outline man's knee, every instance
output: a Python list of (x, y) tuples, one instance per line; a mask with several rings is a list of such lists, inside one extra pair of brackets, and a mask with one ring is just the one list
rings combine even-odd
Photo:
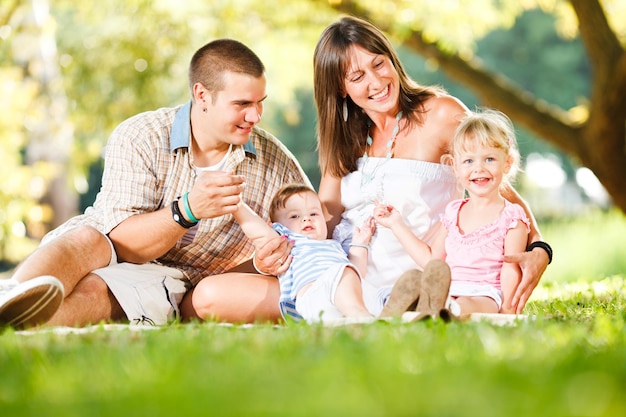
[(187, 293), (180, 308), (184, 319), (200, 318), (204, 320), (213, 320), (238, 323), (276, 321), (280, 316), (278, 305), (280, 291), (277, 278), (255, 274), (236, 274), (217, 275), (200, 281), (193, 290)]
[(89, 274), (81, 279), (72, 292), (70, 296), (73, 303), (79, 303), (85, 306), (91, 306), (93, 311), (97, 312), (95, 317), (103, 320), (108, 319), (118, 320), (127, 318), (126, 317), (119, 303), (104, 280), (96, 274)]
[(73, 295), (79, 295), (86, 298), (94, 298), (99, 299), (107, 297), (109, 290), (107, 285), (103, 279), (98, 276), (94, 274), (89, 274), (80, 280), (73, 291)]
[(74, 244), (80, 247), (85, 248), (104, 249), (109, 248), (109, 244), (105, 236), (95, 228), (90, 226), (79, 226), (66, 232), (63, 236)]
[(107, 237), (96, 229), (90, 226), (80, 226), (66, 232), (56, 239), (57, 243), (56, 250), (62, 253), (74, 263), (79, 262), (83, 268), (77, 268), (84, 274), (93, 270), (104, 267), (115, 261), (115, 255), (111, 244)]

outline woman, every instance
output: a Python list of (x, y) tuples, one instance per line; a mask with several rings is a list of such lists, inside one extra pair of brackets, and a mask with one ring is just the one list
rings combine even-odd
[[(420, 86), (407, 75), (392, 45), (380, 30), (366, 21), (352, 17), (346, 17), (324, 29), (314, 52), (314, 71), (315, 97), (318, 115), (318, 137), (319, 159), (322, 174), (319, 195), (329, 220), (329, 233), (347, 247), (354, 224), (361, 224), (366, 216), (371, 216), (376, 201), (393, 205), (407, 221), (414, 234), (429, 243), (440, 215), (448, 202), (461, 197), (462, 192), (450, 167), (440, 163), (442, 156), (448, 152), (454, 131), (467, 110), (463, 103), (438, 88)], [(373, 314), (378, 315), (396, 280), (405, 271), (417, 267), (388, 228), (379, 228), (371, 242), (367, 275), (363, 290), (365, 303)], [(521, 311), (548, 264), (548, 255), (540, 245), (537, 250), (507, 257), (505, 261), (518, 262), (523, 270), (523, 278), (513, 299), (517, 313)], [(501, 191), (508, 200), (522, 205), (531, 220), (530, 243), (542, 238), (532, 215), (519, 196), (510, 186)]]

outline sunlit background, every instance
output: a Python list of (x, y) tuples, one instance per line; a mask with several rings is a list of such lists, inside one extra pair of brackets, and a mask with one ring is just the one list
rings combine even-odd
[[(443, 49), (456, 50), (463, 56), (478, 56), (485, 65), (514, 81), (523, 88), (583, 119), (590, 88), (590, 63), (576, 31), (576, 19), (555, 0), (514, 2), (468, 1), (414, 1), (349, 2), (317, 0), (221, 1), (113, 0), (94, 4), (69, 0), (5, 0), (0, 5), (0, 181), (0, 267), (9, 268), (29, 253), (48, 230), (90, 205), (98, 192), (102, 167), (101, 156), (109, 134), (123, 120), (142, 111), (181, 104), (188, 100), (187, 65), (193, 52), (209, 40), (219, 37), (238, 38), (253, 48), (267, 65), (268, 95), (261, 125), (282, 140), (300, 161), (315, 186), (319, 181), (315, 133), (316, 120), (312, 89), (312, 54), (321, 30), (342, 14), (335, 8), (356, 2), (370, 18), (393, 22), (391, 37), (410, 75), (421, 84), (440, 84), (472, 108), (483, 105), (474, 93), (444, 73), (436, 60), (424, 58), (401, 43), (409, 28), (424, 30), (424, 36), (440, 40)], [(523, 166), (515, 184), (542, 225), (557, 219), (573, 219), (616, 211), (621, 226), (624, 215), (613, 207), (610, 196), (590, 169), (516, 123)], [(603, 1), (620, 35), (624, 36), (626, 2)], [(626, 238), (611, 244), (617, 250), (626, 249)]]

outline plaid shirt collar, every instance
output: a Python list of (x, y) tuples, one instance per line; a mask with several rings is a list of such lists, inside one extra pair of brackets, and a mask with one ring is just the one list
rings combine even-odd
[[(179, 148), (189, 148), (191, 137), (190, 124), (191, 100), (190, 100), (180, 108), (176, 113), (173, 125), (172, 126), (170, 140), (170, 150), (173, 151)], [(243, 145), (243, 149), (245, 152), (257, 156), (256, 150), (250, 138), (247, 143)]]

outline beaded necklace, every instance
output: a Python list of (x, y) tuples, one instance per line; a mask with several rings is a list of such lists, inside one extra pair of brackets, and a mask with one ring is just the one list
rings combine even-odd
[[(367, 172), (366, 168), (370, 158), (367, 152), (367, 148), (372, 146), (373, 142), (368, 130), (368, 134), (366, 142), (366, 148), (363, 155), (363, 166), (361, 182), (361, 187), (362, 187), (368, 184), (373, 180), (378, 169), (392, 158), (395, 147), (395, 142), (399, 129), (399, 123), (402, 117), (402, 110), (396, 116), (396, 124), (392, 132), (392, 134), (386, 146), (386, 155), (384, 160), (378, 161), (371, 171)], [(368, 124), (368, 129), (371, 125), (371, 120)]]

